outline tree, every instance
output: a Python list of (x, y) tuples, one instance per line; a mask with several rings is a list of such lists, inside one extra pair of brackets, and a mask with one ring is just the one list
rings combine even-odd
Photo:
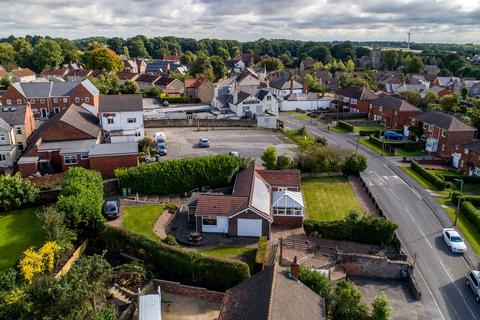
[(439, 99), (439, 97), (437, 93), (432, 91), (428, 91), (425, 96), (422, 100), (420, 105), (422, 109), (425, 109), (430, 107), (434, 104), (438, 103)]
[(341, 280), (337, 285), (334, 291), (333, 300), (331, 311), (331, 315), (333, 319), (352, 320), (364, 320), (368, 319), (368, 313), (367, 306), (361, 302), (361, 294), (354, 284), (345, 280)]
[(349, 41), (345, 41), (345, 42), (333, 46), (330, 50), (333, 57), (340, 60), (346, 61), (349, 59), (354, 59), (355, 57), (355, 48), (351, 42)]
[(136, 36), (136, 37), (129, 39), (127, 43), (128, 49), (131, 57), (137, 57), (150, 58), (150, 56), (146, 48), (145, 49), (145, 44), (141, 36)]
[(373, 309), (372, 313), (371, 320), (388, 320), (392, 319), (392, 308), (389, 302), (387, 297), (384, 292), (382, 292), (376, 296), (372, 304)]
[(359, 153), (352, 153), (346, 160), (344, 164), (343, 163), (343, 167), (342, 171), (346, 174), (352, 174), (357, 175), (361, 172), (365, 170), (368, 166), (367, 159), (363, 154)]
[(139, 92), (139, 88), (138, 84), (134, 81), (130, 80), (126, 80), (124, 84), (121, 87), (121, 92), (125, 94), (135, 94)]
[(371, 50), (369, 48), (363, 47), (356, 47), (355, 49), (356, 53), (356, 57), (358, 58), (367, 57), (370, 55)]
[(311, 92), (325, 92), (325, 88), (315, 77), (310, 74), (306, 74), (305, 76), (305, 80), (307, 84), (308, 90)]
[(275, 169), (277, 168), (277, 164), (278, 156), (277, 149), (273, 146), (268, 146), (264, 151), (261, 157), (262, 161), (262, 165), (267, 169)]
[(276, 169), (282, 170), (285, 169), (290, 169), (294, 167), (294, 161), (293, 156), (289, 153), (285, 153), (278, 157), (277, 162)]
[(16, 59), (16, 64), (21, 67), (28, 68), (32, 67), (33, 68), (32, 62), (32, 58), (33, 48), (30, 42), (29, 42), (24, 39), (16, 39), (12, 44), (17, 54)]
[(89, 78), (89, 79), (101, 93), (102, 94), (116, 94), (120, 93), (121, 86), (120, 81), (117, 75), (113, 73), (108, 73), (106, 74), (102, 74), (96, 78)]
[(4, 76), (6, 77), (0, 78), (0, 89), (5, 90), (10, 86), (13, 82), (12, 78), (9, 76)]
[(403, 61), (404, 71), (408, 73), (417, 73), (421, 72), (422, 69), (423, 71), (423, 63), (422, 58), (416, 55), (412, 57), (410, 56), (405, 57)]
[(292, 57), (286, 53), (282, 53), (284, 54), (280, 55), (279, 59), (282, 61), (283, 65), (287, 66), (291, 66), (292, 62)]
[(15, 64), (16, 60), (16, 53), (14, 47), (9, 43), (3, 42), (5, 43), (0, 43), (0, 65), (11, 65)]
[(401, 98), (416, 106), (420, 105), (422, 98), (420, 94), (418, 92), (414, 91), (404, 91), (399, 94)]
[(205, 52), (199, 52), (196, 57), (195, 61), (192, 64), (190, 69), (190, 73), (192, 76), (213, 74), (212, 67), (210, 60), (208, 56)]
[(59, 44), (62, 50), (62, 54), (64, 58), (63, 62), (66, 63), (76, 62), (79, 60), (80, 56), (80, 52), (73, 42), (67, 39), (56, 39)]
[(399, 55), (397, 51), (391, 50), (386, 51), (382, 52), (382, 68), (390, 70), (394, 70), (398, 67), (399, 61)]
[(345, 66), (345, 70), (348, 72), (353, 72), (355, 69), (355, 64), (353, 60), (351, 59), (349, 59), (346, 64)]
[(95, 47), (90, 50), (85, 52), (82, 57), (82, 61), (88, 69), (109, 71), (110, 72), (119, 72), (123, 70), (124, 66), (122, 61), (120, 57), (113, 51), (105, 47)]
[(309, 269), (304, 267), (300, 267), (300, 271), (299, 280), (313, 291), (322, 297), (325, 301), (326, 314), (327, 314), (332, 301), (333, 293), (333, 286), (330, 282), (326, 275)]
[(2, 207), (7, 211), (28, 204), (33, 203), (37, 198), (37, 193), (38, 189), (30, 180), (21, 178), (19, 174), (13, 176), (5, 175), (0, 175), (0, 207)]
[(447, 94), (439, 99), (439, 103), (442, 110), (446, 112), (453, 112), (457, 109), (459, 101), (459, 97), (455, 94)]
[(314, 59), (318, 61), (320, 61), (325, 64), (330, 63), (332, 60), (332, 55), (329, 49), (324, 45), (318, 45), (311, 48), (307, 52), (308, 55)]
[(464, 88), (461, 89), (461, 93), (462, 99), (466, 100), (468, 96), (468, 89), (464, 87)]
[(59, 67), (62, 62), (64, 61), (64, 57), (62, 53), (62, 49), (58, 42), (54, 40), (50, 39), (40, 39), (36, 44), (33, 49), (32, 55), (33, 65), (35, 71), (40, 72), (46, 68), (54, 69)]
[(213, 74), (215, 75), (215, 80), (223, 79), (226, 76), (227, 70), (222, 58), (219, 56), (214, 56), (210, 57), (210, 63), (212, 67)]
[(61, 248), (65, 250), (69, 250), (72, 246), (72, 241), (76, 240), (76, 234), (72, 230), (68, 229), (65, 223), (65, 216), (62, 212), (58, 211), (55, 206), (49, 206), (37, 211), (37, 217), (40, 221), (42, 228), (45, 232), (47, 240), (56, 242)]
[(365, 81), (357, 76), (353, 76), (349, 74), (342, 74), (340, 77), (339, 81), (339, 85), (343, 88), (345, 88), (349, 87), (353, 85), (360, 86), (365, 86)]
[(114, 37), (107, 40), (107, 44), (111, 50), (113, 50), (115, 53), (120, 54), (124, 53), (124, 48), (126, 48), (126, 43), (124, 39), (118, 37)]
[(196, 55), (190, 51), (186, 51), (182, 56), (181, 59), (181, 63), (187, 65), (192, 65), (196, 59)]
[(260, 61), (259, 65), (265, 67), (267, 72), (280, 70), (278, 71), (280, 71), (284, 69), (284, 66), (281, 60), (275, 57), (266, 57)]

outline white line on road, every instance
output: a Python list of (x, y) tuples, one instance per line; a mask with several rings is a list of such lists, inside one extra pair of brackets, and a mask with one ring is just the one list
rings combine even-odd
[(390, 188), (387, 189), (393, 194), (396, 199), (400, 201), (399, 197), (398, 197), (394, 191)]

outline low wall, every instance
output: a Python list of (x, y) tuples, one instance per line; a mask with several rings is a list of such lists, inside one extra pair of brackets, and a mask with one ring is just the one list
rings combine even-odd
[(38, 202), (42, 204), (48, 204), (56, 202), (61, 191), (60, 187), (55, 189), (47, 190), (42, 190), (38, 191), (37, 196), (38, 194)]
[(257, 121), (249, 119), (161, 119), (157, 120), (144, 120), (144, 127), (147, 128), (176, 127), (257, 127)]
[(54, 278), (58, 278), (62, 276), (68, 272), (79, 257), (82, 256), (86, 249), (88, 244), (88, 240), (85, 240), (74, 252), (67, 262), (66, 262), (62, 268), (54, 277)]
[(56, 173), (58, 174), (47, 175), (36, 177), (27, 178), (31, 181), (31, 182), (37, 185), (58, 185), (64, 182), (64, 174), (66, 173)]
[(217, 303), (221, 303), (224, 297), (224, 293), (215, 291), (210, 291), (205, 288), (190, 286), (181, 284), (181, 283), (163, 280), (158, 279), (154, 279), (154, 287), (160, 286), (162, 291), (174, 294), (194, 297), (198, 299), (212, 302)]
[(403, 261), (392, 261), (385, 257), (361, 254), (349, 253), (343, 253), (339, 252), (337, 255), (337, 261), (345, 270), (346, 274), (349, 276), (363, 276), (375, 278), (390, 279), (403, 279), (402, 272), (405, 272), (410, 275), (413, 270), (413, 266), (411, 263)]

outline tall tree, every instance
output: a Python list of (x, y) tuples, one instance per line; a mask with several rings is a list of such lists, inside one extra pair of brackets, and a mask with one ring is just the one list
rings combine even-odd
[(227, 72), (227, 69), (222, 58), (219, 56), (213, 56), (211, 57), (210, 58), (210, 63), (212, 67), (213, 74), (215, 75), (215, 80), (218, 80), (224, 78)]
[(123, 70), (123, 63), (120, 57), (113, 51), (105, 47), (93, 47), (93, 49), (85, 52), (82, 57), (83, 62), (87, 68), (97, 70), (102, 70), (114, 72), (118, 72)]
[(320, 61), (325, 64), (330, 63), (332, 60), (332, 55), (329, 48), (328, 48), (324, 45), (313, 46), (310, 50), (308, 50), (307, 54), (314, 59)]
[(331, 314), (333, 319), (355, 320), (364, 320), (368, 319), (368, 310), (366, 305), (361, 302), (361, 294), (354, 284), (348, 281), (342, 280), (337, 285), (334, 291), (334, 296), (331, 310)]
[(382, 52), (382, 68), (390, 70), (394, 70), (398, 67), (399, 59), (399, 53), (393, 50), (389, 50), (387, 51)]
[(16, 53), (14, 48), (10, 43), (2, 42), (4, 43), (0, 43), (0, 65), (10, 65), (15, 64), (16, 60)]
[(45, 68), (58, 68), (64, 59), (61, 46), (59, 45), (57, 41), (50, 39), (40, 39), (34, 47), (32, 55), (33, 57), (33, 64), (35, 71), (40, 72)]
[(332, 46), (331, 50), (330, 50), (332, 55), (335, 59), (339, 59), (345, 61), (349, 59), (354, 59), (355, 57), (355, 48), (351, 42), (350, 41), (346, 41), (339, 44)]
[(126, 45), (126, 44), (125, 40), (119, 37), (114, 37), (107, 40), (107, 44), (111, 50), (118, 54), (122, 54)]
[(127, 44), (129, 51), (131, 57), (137, 57), (150, 58), (150, 56), (145, 46), (145, 44), (141, 37), (138, 36), (131, 39), (129, 39)]
[(267, 57), (261, 60), (259, 64), (265, 67), (267, 72), (273, 71), (280, 70), (280, 71), (284, 69), (284, 66), (281, 60), (275, 57)]
[(392, 308), (388, 299), (384, 292), (382, 292), (376, 296), (372, 304), (373, 309), (372, 313), (371, 320), (388, 320), (392, 319)]
[(12, 44), (17, 54), (17, 65), (21, 67), (27, 68), (31, 68), (33, 67), (32, 62), (32, 56), (33, 48), (31, 44), (31, 43), (24, 39), (16, 39)]
[(64, 63), (77, 62), (79, 62), (78, 61), (80, 57), (80, 51), (75, 45), (73, 42), (67, 39), (58, 39), (57, 41), (62, 49), (62, 53), (64, 57)]
[(420, 56), (416, 55), (412, 57), (408, 56), (403, 62), (403, 65), (407, 73), (420, 73), (423, 68), (424, 65), (422, 60)]

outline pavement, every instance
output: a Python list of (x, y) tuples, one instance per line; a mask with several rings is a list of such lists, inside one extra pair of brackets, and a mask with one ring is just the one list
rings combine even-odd
[[(450, 254), (441, 238), (442, 228), (451, 226), (452, 222), (448, 215), (432, 196), (394, 163), (388, 159), (377, 154), (362, 145), (358, 145), (358, 150), (368, 157), (368, 168), (362, 175), (388, 218), (400, 224), (397, 232), (403, 248), (415, 262), (415, 269), (414, 276), (418, 283), (422, 292), (423, 314), (416, 319), (454, 319), (463, 320), (480, 319), (480, 305), (476, 303), (473, 294), (465, 285), (465, 275), (470, 270), (479, 268), (479, 258), (469, 246), (468, 253), (463, 256)], [(329, 140), (329, 145), (352, 149), (356, 147), (357, 136), (350, 134), (338, 134), (328, 131), (325, 127), (314, 125), (311, 120), (296, 119), (283, 112), (280, 116), (286, 127), (298, 128), (305, 124), (310, 134), (324, 136)]]

